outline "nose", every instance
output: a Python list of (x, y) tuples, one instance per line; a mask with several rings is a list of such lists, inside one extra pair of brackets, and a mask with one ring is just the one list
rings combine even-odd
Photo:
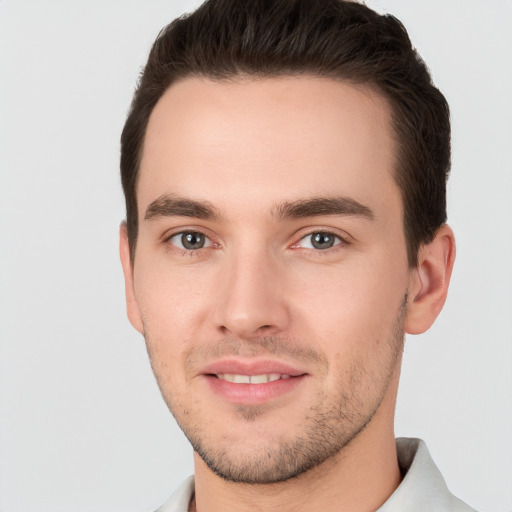
[(224, 335), (230, 335), (244, 339), (249, 339), (261, 336), (275, 335), (284, 331), (288, 328), (290, 316), (286, 298), (285, 272), (282, 263), (263, 251), (259, 251), (248, 254), (237, 254), (226, 260), (217, 297), (215, 312), (217, 329)]

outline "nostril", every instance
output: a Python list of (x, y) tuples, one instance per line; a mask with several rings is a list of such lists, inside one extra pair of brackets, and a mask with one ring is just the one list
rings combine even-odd
[(256, 331), (255, 332), (260, 335), (270, 334), (271, 332), (275, 330), (275, 327), (270, 324), (265, 324), (256, 329)]

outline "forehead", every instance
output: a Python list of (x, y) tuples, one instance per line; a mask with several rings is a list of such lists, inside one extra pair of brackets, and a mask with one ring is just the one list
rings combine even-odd
[(290, 201), (306, 196), (325, 196), (333, 193), (352, 196), (363, 202), (378, 200), (378, 194), (397, 196), (398, 191), (393, 178), (395, 146), (388, 103), (371, 88), (322, 78), (304, 76), (266, 79), (238, 79), (234, 81), (215, 81), (198, 78), (186, 78), (174, 84), (166, 91), (153, 110), (147, 128), (138, 184), (139, 213), (160, 194), (170, 193), (226, 205), (236, 202), (238, 206), (251, 205), (266, 208), (283, 200)]

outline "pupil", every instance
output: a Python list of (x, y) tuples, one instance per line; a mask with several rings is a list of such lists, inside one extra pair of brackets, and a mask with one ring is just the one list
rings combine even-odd
[(189, 249), (199, 249), (203, 247), (205, 242), (204, 235), (197, 233), (186, 233), (182, 235), (182, 243), (184, 248)]
[(327, 249), (332, 247), (334, 242), (334, 238), (332, 235), (325, 233), (317, 233), (312, 236), (312, 244), (314, 248), (321, 249)]

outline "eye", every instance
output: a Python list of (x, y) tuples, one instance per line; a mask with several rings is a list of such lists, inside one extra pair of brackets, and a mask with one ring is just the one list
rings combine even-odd
[(298, 242), (297, 247), (303, 247), (301, 248), (323, 250), (329, 249), (342, 243), (343, 241), (340, 237), (333, 234), (329, 232), (313, 232), (304, 237)]
[(203, 234), (199, 232), (194, 232), (184, 232), (178, 233), (170, 237), (168, 240), (172, 245), (179, 249), (190, 251), (193, 251), (212, 246), (212, 241)]

